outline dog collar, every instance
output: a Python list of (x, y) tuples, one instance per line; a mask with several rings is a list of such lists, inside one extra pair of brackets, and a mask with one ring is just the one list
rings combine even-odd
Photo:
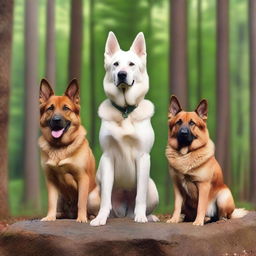
[(111, 103), (116, 109), (122, 113), (123, 118), (127, 118), (130, 113), (134, 111), (135, 107), (136, 108), (138, 107), (135, 105), (129, 105), (125, 107), (122, 107), (118, 105), (112, 101), (111, 102)]

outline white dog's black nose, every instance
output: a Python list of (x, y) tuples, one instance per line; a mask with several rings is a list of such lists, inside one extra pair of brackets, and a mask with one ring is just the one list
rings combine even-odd
[(125, 71), (119, 71), (118, 73), (118, 77), (120, 81), (125, 81), (127, 77), (127, 72)]

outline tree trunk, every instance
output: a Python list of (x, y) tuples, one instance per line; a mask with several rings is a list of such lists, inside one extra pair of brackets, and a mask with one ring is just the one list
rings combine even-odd
[[(235, 76), (235, 80), (236, 90), (239, 94), (237, 98), (236, 107), (236, 111), (238, 118), (238, 123), (236, 132), (235, 137), (239, 139), (244, 138), (244, 123), (245, 121), (243, 115), (243, 107), (242, 109), (243, 101), (243, 95), (239, 92), (241, 92), (246, 88), (243, 88), (242, 74), (243, 73), (239, 72), (241, 67), (244, 63), (242, 62), (243, 58), (243, 42), (245, 39), (245, 28), (243, 24), (239, 23), (237, 27), (238, 32), (236, 41), (238, 46), (237, 53), (236, 64), (237, 66)], [(244, 161), (243, 160), (245, 156), (243, 151), (243, 142), (239, 141), (236, 145), (237, 145), (236, 150), (236, 157), (237, 161), (236, 166), (232, 166), (232, 174), (239, 174), (235, 176), (237, 177), (232, 177), (232, 181), (239, 187), (239, 199), (242, 201), (246, 200), (246, 187), (245, 179), (246, 180)]]
[(45, 71), (46, 69), (46, 77), (52, 86), (53, 88), (55, 85), (55, 81), (56, 65), (56, 61), (55, 56), (56, 58), (55, 47), (55, 0), (47, 0), (47, 4), (46, 25), (46, 64)]
[(0, 19), (1, 23), (0, 32), (0, 93), (0, 147), (0, 160), (1, 164), (0, 169), (0, 219), (9, 215), (8, 198), (8, 119), (9, 101), (9, 97), (11, 62), (11, 48), (12, 36), (13, 14), (13, 0), (0, 0)]
[(96, 103), (96, 97), (95, 88), (96, 90), (95, 81), (95, 50), (94, 45), (95, 47), (94, 32), (94, 0), (90, 0), (90, 15), (90, 23), (89, 27), (90, 39), (90, 69), (91, 67), (90, 76), (90, 104), (91, 109), (90, 118), (90, 130), (91, 138), (90, 143), (92, 148), (96, 147), (95, 146), (96, 136), (96, 118), (97, 114)]
[(188, 106), (187, 93), (187, 0), (171, 0), (170, 11), (171, 15), (170, 34), (171, 40), (170, 63), (171, 70), (170, 71), (171, 76), (170, 79), (170, 89), (171, 93), (176, 95), (181, 103), (181, 104), (184, 109)]
[(250, 133), (250, 152), (251, 150), (250, 158), (251, 184), (250, 188), (251, 194), (250, 196), (253, 203), (256, 204), (256, 148), (256, 0), (249, 0), (249, 33), (250, 51), (250, 55), (249, 53), (250, 59), (250, 118), (251, 122)]
[(76, 78), (80, 81), (81, 77), (82, 57), (82, 53), (83, 31), (83, 5), (82, 0), (72, 0), (71, 11), (71, 25), (70, 32), (69, 57), (69, 80)]
[(230, 127), (229, 86), (229, 55), (228, 51), (229, 37), (229, 0), (217, 0), (217, 58), (216, 62), (217, 82), (217, 128), (216, 151), (216, 157), (220, 164), (223, 169), (225, 181), (226, 183), (230, 184), (231, 179), (230, 174), (230, 147), (229, 143)]
[[(170, 93), (177, 96), (183, 108), (186, 109), (188, 105), (187, 94), (187, 0), (171, 0), (170, 5), (170, 33), (169, 31), (171, 45), (170, 46), (170, 83), (169, 87)], [(165, 203), (170, 205), (170, 193), (171, 181), (169, 173), (167, 171), (165, 182)]]
[(197, 0), (197, 87), (198, 91), (197, 92), (198, 102), (201, 100), (202, 96), (202, 25), (201, 27), (202, 21), (202, 13), (201, 9), (202, 4), (202, 0)]
[(24, 119), (25, 132), (24, 136), (25, 140), (24, 159), (25, 185), (25, 203), (35, 209), (38, 209), (40, 205), (40, 190), (38, 158), (38, 148), (37, 144), (38, 134), (38, 124), (39, 118), (38, 111), (38, 100), (39, 88), (37, 80), (38, 52), (38, 21), (37, 23), (38, 15), (38, 2), (35, 0), (27, 0), (25, 3), (25, 121)]

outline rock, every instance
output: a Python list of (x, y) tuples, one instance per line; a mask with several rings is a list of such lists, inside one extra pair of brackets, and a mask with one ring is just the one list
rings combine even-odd
[(171, 255), (235, 255), (256, 255), (256, 212), (251, 212), (242, 219), (236, 219), (211, 223), (201, 227), (193, 226), (192, 223), (169, 224), (163, 223), (154, 223), (138, 224), (129, 219), (109, 219), (106, 226), (96, 227), (92, 227), (88, 224), (84, 224), (78, 223), (74, 220), (58, 220), (54, 222), (41, 222), (38, 220), (18, 222), (9, 226), (6, 230), (1, 233), (0, 240), (0, 256), (7, 256), (80, 256), (136, 255), (158, 256)]

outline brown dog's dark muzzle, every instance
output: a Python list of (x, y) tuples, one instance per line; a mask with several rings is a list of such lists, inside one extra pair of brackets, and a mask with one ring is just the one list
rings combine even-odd
[(185, 126), (183, 126), (179, 129), (178, 133), (177, 138), (179, 146), (179, 148), (185, 147), (191, 145), (191, 144), (193, 141), (195, 137), (192, 133), (189, 127)]
[(66, 130), (67, 131), (70, 126), (71, 122), (67, 120), (66, 120), (60, 115), (54, 115), (49, 122), (49, 126), (51, 130), (52, 137), (56, 139), (60, 138), (63, 134)]
[(59, 130), (65, 127), (66, 126), (66, 122), (64, 118), (60, 115), (54, 115), (51, 119), (49, 125), (52, 131), (53, 130)]

